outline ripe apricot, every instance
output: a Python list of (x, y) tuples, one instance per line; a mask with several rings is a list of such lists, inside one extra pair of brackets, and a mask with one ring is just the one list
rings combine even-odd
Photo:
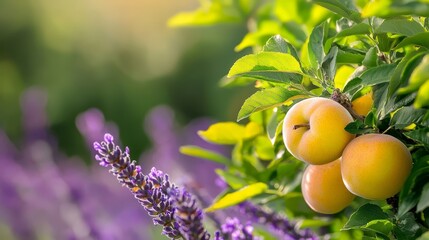
[(362, 116), (366, 116), (372, 108), (373, 104), (372, 91), (352, 101), (352, 109), (358, 114)]
[(304, 172), (301, 187), (304, 199), (309, 206), (316, 212), (327, 214), (333, 214), (342, 210), (350, 204), (355, 197), (344, 185), (341, 175), (341, 163), (339, 159), (323, 165), (309, 165)]
[(283, 139), (286, 147), (291, 154), (298, 159), (315, 165), (324, 164), (336, 160), (341, 156), (343, 150), (349, 141), (350, 141), (356, 136), (344, 130), (345, 126), (354, 120), (346, 109), (338, 103), (330, 99), (320, 97), (316, 97), (303, 100), (295, 104), (287, 113), (284, 119), (283, 128)]
[(344, 150), (342, 157), (341, 171), (344, 182), (349, 191), (361, 197), (372, 200), (383, 200), (393, 196), (399, 192), (411, 171), (412, 165), (412, 158), (410, 153), (406, 146), (400, 141), (392, 136), (384, 134), (367, 134), (358, 137), (351, 141)]

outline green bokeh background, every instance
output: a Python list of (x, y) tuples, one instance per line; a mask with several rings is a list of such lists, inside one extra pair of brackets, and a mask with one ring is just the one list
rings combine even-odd
[(234, 53), (233, 49), (240, 41), (246, 30), (244, 25), (237, 24), (199, 28), (171, 28), (167, 26), (168, 19), (178, 12), (193, 10), (199, 5), (197, 0), (142, 1), (138, 0), (119, 1), (109, 0), (83, 0), (67, 1), (45, 0), (0, 0), (0, 126), (17, 144), (21, 140), (22, 132), (21, 123), (20, 96), (24, 90), (30, 87), (42, 88), (48, 95), (47, 111), (52, 130), (59, 141), (60, 148), (69, 155), (82, 155), (90, 162), (89, 153), (75, 126), (76, 116), (87, 109), (95, 107), (103, 111), (107, 120), (118, 124), (123, 142), (136, 152), (140, 152), (151, 146), (142, 128), (145, 115), (152, 107), (162, 104), (172, 106), (181, 124), (185, 124), (192, 119), (202, 116), (208, 116), (219, 121), (228, 121), (235, 119), (241, 103), (251, 92), (250, 88), (227, 89), (219, 87), (218, 83), (232, 63), (247, 52)]

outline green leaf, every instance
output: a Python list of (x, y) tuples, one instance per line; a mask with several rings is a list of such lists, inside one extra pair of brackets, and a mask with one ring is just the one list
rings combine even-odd
[(324, 22), (313, 29), (312, 33), (310, 35), (308, 45), (308, 51), (310, 60), (312, 67), (316, 69), (320, 67), (325, 56), (324, 49), (324, 42), (323, 44), (324, 36), (324, 30), (326, 22)]
[(325, 80), (330, 82), (334, 79), (336, 71), (336, 61), (338, 52), (338, 48), (337, 46), (333, 46), (330, 50), (328, 54), (324, 58), (322, 64), (322, 68)]
[(229, 77), (238, 76), (251, 77), (255, 79), (284, 83), (287, 82), (300, 80), (301, 79), (295, 75), (299, 74), (303, 74), (299, 63), (293, 55), (284, 53), (274, 52), (259, 52), (261, 53), (247, 55), (237, 60), (231, 68), (227, 76)]
[(404, 47), (410, 45), (414, 45), (423, 47), (427, 49), (429, 49), (429, 32), (422, 32), (406, 38), (399, 43), (395, 48), (396, 49)]
[(377, 56), (377, 51), (376, 47), (371, 47), (366, 54), (364, 60), (362, 62), (363, 65), (367, 67), (375, 67), (377, 64), (378, 54)]
[(422, 122), (424, 117), (427, 112), (427, 110), (421, 109), (416, 109), (412, 107), (407, 106), (400, 109), (395, 113), (391, 119), (390, 124), (390, 125), (395, 127), (397, 129), (402, 129), (408, 126), (413, 123), (418, 123)]
[(224, 170), (220, 169), (216, 169), (215, 171), (232, 189), (236, 190), (241, 188), (247, 185), (247, 182), (241, 177)]
[(386, 82), (389, 82), (392, 76), (396, 66), (396, 64), (384, 64), (386, 65), (381, 65), (377, 67), (371, 68), (370, 68), (361, 74), (360, 78), (362, 79), (362, 84), (366, 86), (370, 86), (375, 85)]
[(388, 216), (378, 205), (367, 203), (359, 208), (352, 214), (342, 230), (360, 229), (373, 231), (387, 235), (393, 227), (393, 223), (388, 220)]
[(356, 24), (339, 32), (335, 35), (335, 38), (340, 38), (348, 36), (358, 35), (362, 35), (369, 34), (370, 32), (370, 26), (366, 23), (358, 23), (360, 24)]
[(336, 13), (341, 16), (352, 20), (356, 22), (361, 22), (360, 14), (357, 10), (357, 9), (354, 5), (353, 1), (349, 0), (340, 1), (338, 0), (313, 0), (311, 1), (315, 3), (330, 10), (335, 13)]
[(425, 52), (421, 51), (411, 51), (405, 55), (399, 63), (395, 70), (390, 81), (388, 91), (388, 97), (392, 96), (395, 91), (408, 79), (414, 69), (420, 61)]
[(180, 147), (179, 151), (183, 154), (190, 156), (204, 159), (208, 160), (225, 165), (230, 165), (230, 160), (222, 155), (212, 151), (199, 147), (200, 146), (186, 145), (188, 146), (184, 146)]
[(417, 205), (417, 212), (420, 212), (429, 207), (429, 183), (427, 183), (423, 188), (421, 196), (419, 201)]
[(413, 213), (407, 213), (396, 220), (396, 224), (393, 230), (394, 234), (395, 235), (397, 239), (414, 239), (420, 228), (419, 224), (416, 221)]
[(273, 160), (275, 156), (275, 153), (274, 148), (270, 141), (268, 137), (264, 135), (265, 136), (258, 136), (254, 141), (253, 147), (254, 146), (255, 147), (255, 151), (258, 157), (262, 160)]
[(298, 62), (299, 60), (298, 54), (296, 50), (291, 44), (284, 40), (284, 38), (279, 35), (275, 35), (268, 40), (264, 46), (263, 49), (264, 52), (278, 52), (282, 53), (291, 54)]
[(428, 181), (429, 177), (429, 155), (417, 155), (417, 153), (414, 153), (413, 156), (414, 161), (414, 165), (410, 174), (403, 186), (399, 196), (399, 205), (398, 216), (401, 216), (410, 210), (417, 205), (420, 195), (420, 190), (419, 188), (424, 186), (419, 186), (420, 183), (424, 183)]
[(216, 202), (206, 209), (204, 210), (207, 212), (213, 212), (213, 211), (233, 206), (247, 200), (264, 192), (268, 189), (268, 186), (264, 183), (259, 182), (247, 186), (240, 189), (232, 193), (227, 194)]
[(356, 95), (354, 94), (361, 90), (363, 86), (362, 85), (362, 79), (360, 78), (354, 78), (350, 80), (346, 83), (346, 84), (343, 89), (343, 92), (346, 93), (350, 94), (352, 96)]
[(205, 131), (198, 131), (198, 134), (206, 141), (218, 144), (235, 144), (240, 141), (244, 139), (245, 135), (245, 127), (236, 123), (232, 122), (219, 122), (221, 123), (216, 123), (212, 125)]
[(361, 120), (355, 120), (355, 121), (350, 123), (346, 125), (345, 130), (350, 133), (353, 134), (362, 134), (374, 132), (374, 129), (370, 128), (364, 124)]
[(419, 33), (425, 32), (425, 30), (421, 24), (417, 22), (412, 19), (400, 18), (394, 18), (392, 19), (387, 19), (383, 21), (383, 23), (375, 29), (375, 33), (377, 34), (384, 33), (394, 33), (406, 36), (411, 36), (415, 35)]
[(429, 132), (429, 128), (423, 128), (421, 129), (415, 130), (413, 131), (405, 132), (404, 135), (411, 139), (423, 144), (427, 147), (429, 148), (429, 138), (428, 134)]
[(245, 101), (240, 110), (238, 114), (237, 121), (239, 121), (251, 115), (252, 113), (270, 108), (281, 105), (285, 102), (296, 96), (301, 95), (299, 91), (294, 91), (288, 90), (283, 87), (273, 87), (275, 88), (270, 88), (259, 91), (254, 94), (247, 99)]

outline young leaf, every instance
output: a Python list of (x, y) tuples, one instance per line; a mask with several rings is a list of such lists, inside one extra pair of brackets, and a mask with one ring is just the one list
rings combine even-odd
[(228, 74), (228, 77), (239, 75), (244, 73), (255, 72), (279, 72), (298, 73), (302, 73), (299, 63), (295, 58), (295, 57), (290, 54), (281, 53), (277, 52), (259, 52), (261, 53), (247, 55), (237, 60), (231, 68)]
[(299, 63), (293, 55), (284, 53), (274, 52), (259, 52), (261, 53), (247, 55), (237, 60), (231, 68), (227, 76), (230, 77), (238, 76), (251, 77), (251, 78), (269, 81), (281, 83), (294, 82), (300, 82), (301, 78), (298, 74), (303, 74)]
[(366, 23), (360, 23), (352, 26), (341, 31), (336, 34), (335, 38), (340, 38), (348, 36), (359, 35), (369, 34), (370, 32), (370, 26)]
[(264, 46), (263, 49), (264, 52), (278, 52), (282, 53), (291, 54), (298, 62), (299, 60), (298, 54), (296, 50), (291, 44), (287, 42), (279, 35), (275, 35), (268, 40)]
[(264, 192), (268, 189), (268, 186), (264, 183), (259, 182), (247, 186), (240, 189), (232, 193), (227, 194), (216, 202), (206, 209), (204, 210), (207, 212), (213, 212), (213, 211), (233, 206), (247, 200)]
[(420, 212), (429, 207), (429, 183), (427, 183), (423, 188), (421, 196), (419, 201), (417, 205), (417, 212)]
[(239, 121), (247, 117), (255, 112), (260, 111), (280, 105), (294, 97), (301, 95), (303, 94), (299, 93), (301, 92), (288, 90), (282, 87), (273, 87), (275, 88), (270, 88), (259, 91), (254, 94), (247, 99), (245, 101), (240, 110), (238, 114), (237, 121)]
[(206, 141), (218, 144), (235, 144), (243, 139), (245, 135), (245, 127), (236, 123), (232, 122), (219, 122), (221, 123), (216, 123), (212, 125), (205, 131), (198, 131), (198, 135), (200, 135)]
[(186, 145), (188, 146), (184, 146), (180, 147), (179, 151), (183, 154), (194, 157), (205, 159), (222, 164), (227, 166), (230, 164), (230, 160), (222, 155), (218, 153), (202, 148), (198, 146)]

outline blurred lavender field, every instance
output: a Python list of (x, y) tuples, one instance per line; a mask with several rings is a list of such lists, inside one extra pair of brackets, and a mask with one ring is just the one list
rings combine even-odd
[[(34, 88), (25, 91), (21, 98), (21, 107), (24, 120), (22, 124), (24, 131), (23, 141), (16, 147), (4, 132), (0, 130), (0, 222), (0, 239), (163, 239), (158, 228), (152, 228), (153, 224), (147, 214), (126, 188), (121, 187), (110, 173), (91, 160), (95, 164), (85, 165), (80, 156), (67, 156), (59, 149), (55, 138), (49, 131), (49, 121), (45, 113), (47, 97), (43, 91)], [(222, 190), (215, 184), (216, 178), (213, 168), (220, 167), (214, 163), (194, 159), (178, 154), (179, 145), (189, 144), (196, 145), (222, 152), (227, 150), (202, 141), (195, 133), (199, 130), (207, 128), (211, 121), (207, 119), (197, 119), (185, 127), (179, 127), (175, 121), (173, 112), (168, 106), (161, 106), (153, 109), (145, 119), (144, 127), (153, 144), (152, 149), (138, 156), (131, 151), (132, 158), (138, 158), (146, 173), (154, 166), (170, 174), (172, 179), (178, 183), (190, 186), (211, 199)], [(88, 151), (91, 151), (93, 142), (102, 139), (105, 132), (111, 132), (118, 140), (119, 134), (116, 124), (106, 122), (102, 113), (96, 109), (89, 109), (76, 117), (76, 125), (88, 146)]]

